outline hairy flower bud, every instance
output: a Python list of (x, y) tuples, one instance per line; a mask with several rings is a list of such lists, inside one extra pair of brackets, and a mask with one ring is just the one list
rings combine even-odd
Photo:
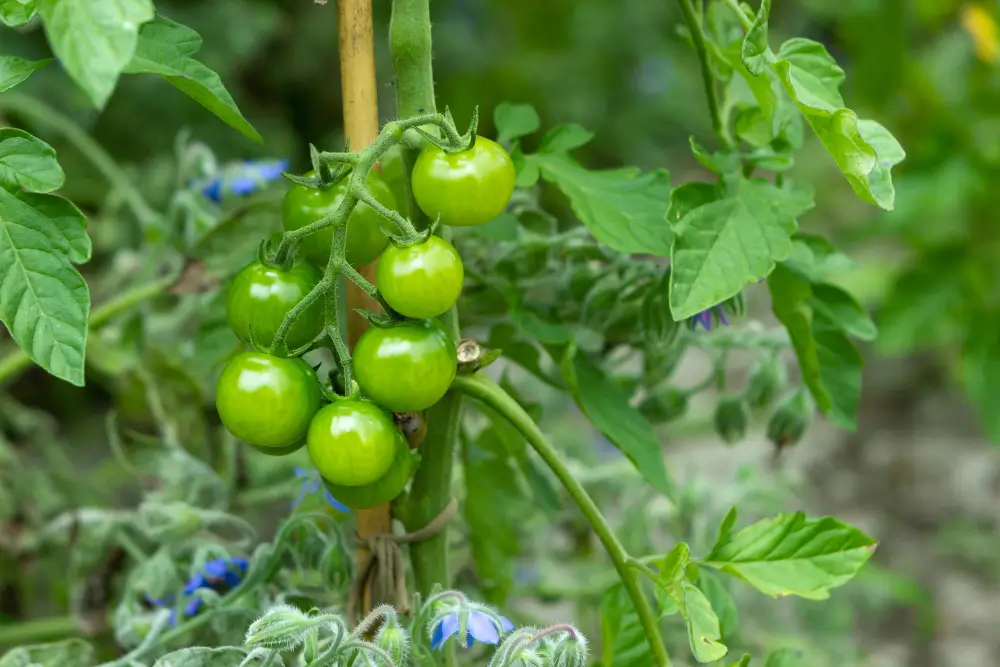
[(716, 431), (726, 444), (734, 444), (743, 439), (746, 435), (749, 419), (749, 409), (745, 400), (741, 397), (731, 396), (721, 398), (716, 407), (713, 420)]
[(376, 636), (375, 643), (387, 653), (398, 667), (405, 665), (409, 650), (409, 638), (407, 633), (399, 624), (394, 615), (386, 619)]
[(776, 356), (770, 356), (766, 358), (758, 359), (750, 371), (745, 398), (751, 410), (758, 413), (763, 411), (771, 406), (785, 384), (786, 375), (784, 366)]
[(771, 442), (780, 448), (796, 444), (802, 438), (812, 419), (813, 413), (813, 406), (804, 389), (799, 388), (782, 399), (769, 421), (767, 428), (767, 435)]

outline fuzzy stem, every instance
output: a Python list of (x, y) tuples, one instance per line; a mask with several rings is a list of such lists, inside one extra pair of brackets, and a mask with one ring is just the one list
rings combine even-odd
[(733, 148), (733, 142), (729, 134), (721, 113), (715, 81), (710, 65), (707, 45), (702, 23), (693, 6), (691, 0), (677, 0), (691, 35), (699, 60), (701, 73), (706, 93), (713, 130), (722, 148), (727, 150)]
[(527, 441), (553, 472), (576, 503), (607, 551), (632, 601), (649, 644), (652, 650), (656, 667), (669, 667), (671, 662), (661, 636), (657, 618), (648, 600), (642, 591), (635, 571), (630, 565), (631, 559), (592, 499), (562, 461), (554, 447), (523, 408), (498, 385), (482, 373), (470, 375), (458, 375), (452, 386), (453, 390), (467, 395), (480, 401), (500, 414), (524, 436)]

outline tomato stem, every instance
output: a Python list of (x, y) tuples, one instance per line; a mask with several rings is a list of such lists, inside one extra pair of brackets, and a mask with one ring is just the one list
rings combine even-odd
[(699, 59), (701, 73), (706, 93), (713, 129), (718, 141), (723, 149), (728, 150), (732, 149), (734, 145), (722, 116), (718, 99), (718, 94), (714, 77), (709, 62), (708, 49), (702, 23), (693, 6), (691, 0), (677, 0), (688, 28)]
[(452, 389), (478, 400), (497, 412), (519, 431), (557, 477), (582, 512), (608, 553), (628, 594), (631, 598), (658, 667), (670, 667), (671, 662), (660, 633), (657, 618), (648, 600), (642, 591), (636, 571), (630, 565), (633, 561), (613, 532), (607, 521), (585, 489), (574, 477), (539, 427), (517, 402), (498, 384), (482, 373), (470, 375), (458, 375), (453, 383)]

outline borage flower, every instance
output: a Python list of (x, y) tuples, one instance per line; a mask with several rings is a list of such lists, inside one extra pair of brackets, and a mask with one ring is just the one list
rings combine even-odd
[[(299, 494), (296, 499), (292, 501), (292, 508), (296, 506), (308, 495), (314, 494), (319, 490), (321, 483), (318, 475), (314, 475), (295, 465), (294, 472), (295, 476), (303, 479)], [(350, 509), (345, 505), (336, 500), (324, 484), (323, 491), (323, 495), (327, 503), (331, 505), (335, 510), (345, 513), (350, 513)]]
[(279, 160), (250, 160), (228, 165), (219, 173), (200, 186), (201, 193), (206, 197), (214, 202), (218, 203), (227, 195), (246, 196), (251, 194), (267, 184), (280, 179), (283, 172), (288, 170), (291, 162), (287, 159)]
[[(182, 594), (183, 604), (181, 608), (182, 616), (187, 617), (196, 616), (204, 601), (195, 593), (200, 589), (208, 589), (220, 593), (224, 593), (236, 587), (242, 580), (248, 568), (249, 564), (246, 559), (237, 557), (214, 559), (206, 562), (203, 566), (201, 571), (193, 575), (185, 585)], [(173, 626), (177, 624), (178, 618), (174, 595), (159, 599), (146, 598), (154, 607), (163, 608), (170, 608), (169, 624)]]
[(690, 318), (689, 322), (692, 329), (696, 329), (699, 323), (705, 331), (710, 331), (714, 325), (729, 326), (729, 322), (724, 309), (723, 305), (720, 304), (699, 313)]
[[(499, 616), (500, 623), (488, 614), (477, 610), (468, 611), (467, 631), (465, 641), (462, 645), (467, 648), (472, 646), (475, 641), (494, 645), (498, 644), (501, 633), (514, 630), (514, 624), (505, 617)], [(459, 633), (459, 612), (455, 611), (443, 616), (434, 628), (431, 640), (433, 649), (442, 650), (448, 638)]]

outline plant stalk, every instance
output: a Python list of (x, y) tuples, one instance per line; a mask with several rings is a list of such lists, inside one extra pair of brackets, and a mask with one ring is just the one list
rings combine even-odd
[(517, 429), (553, 472), (576, 503), (600, 540), (612, 561), (624, 586), (632, 601), (649, 644), (652, 650), (656, 667), (670, 667), (671, 662), (661, 636), (657, 618), (648, 600), (642, 591), (636, 571), (630, 565), (631, 559), (592, 499), (583, 487), (575, 478), (560, 458), (556, 450), (532, 419), (514, 399), (492, 380), (481, 372), (470, 375), (458, 375), (452, 386), (453, 391), (465, 394), (482, 402), (496, 411)]
[(688, 28), (699, 59), (700, 69), (706, 94), (713, 130), (720, 145), (725, 150), (733, 149), (734, 145), (722, 116), (714, 77), (710, 66), (708, 50), (702, 22), (696, 12), (691, 0), (677, 0)]
[[(398, 118), (403, 119), (436, 111), (433, 82), (432, 41), (429, 0), (393, 0), (390, 27), (390, 47), (396, 82), (396, 101)], [(408, 531), (420, 530), (447, 506), (451, 497), (452, 475), (461, 419), (461, 396), (456, 392), (449, 392), (426, 415), (428, 428), (422, 451), (421, 465), (414, 477), (402, 519)], [(431, 538), (411, 545), (410, 552), (417, 588), (421, 595), (429, 595), (436, 584), (448, 589), (451, 581), (448, 560), (448, 537), (446, 528)], [(404, 145), (402, 156), (411, 217), (419, 227), (428, 223), (413, 198), (408, 178), (420, 149)], [(460, 336), (457, 310), (453, 308), (439, 318), (457, 343)]]

